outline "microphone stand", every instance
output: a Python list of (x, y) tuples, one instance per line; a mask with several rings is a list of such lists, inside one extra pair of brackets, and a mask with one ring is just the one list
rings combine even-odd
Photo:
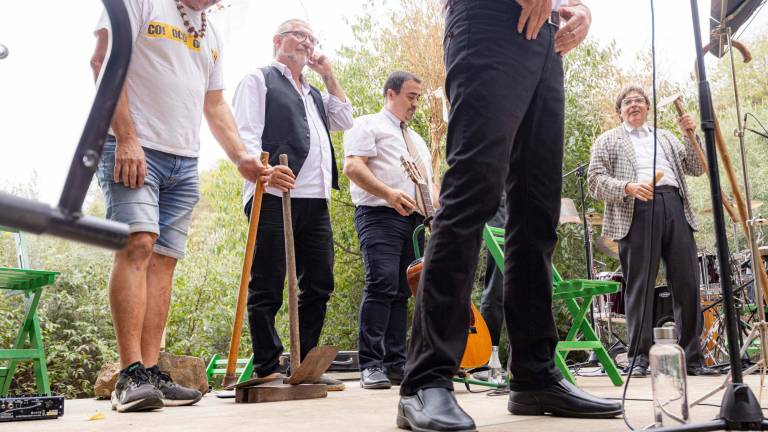
[(730, 266), (723, 264), (730, 262), (720, 184), (715, 141), (715, 132), (714, 113), (709, 84), (707, 80), (701, 44), (701, 34), (697, 0), (690, 0), (696, 50), (699, 99), (702, 127), (706, 145), (709, 173), (709, 178), (718, 256), (720, 264), (720, 276), (725, 314), (727, 341), (732, 380), (726, 387), (718, 417), (708, 422), (685, 424), (678, 426), (655, 429), (657, 431), (704, 431), (727, 430), (768, 430), (768, 421), (763, 415), (759, 402), (752, 391), (744, 382), (738, 343), (739, 339), (733, 291), (731, 283)]
[[(586, 279), (590, 280), (594, 279), (593, 266), (593, 254), (591, 244), (592, 233), (586, 217), (586, 200), (583, 181), (586, 177), (588, 164), (586, 161), (564, 175), (563, 179), (575, 173), (578, 185), (581, 217), (582, 221), (584, 250), (586, 259)], [(600, 327), (595, 325), (594, 302), (590, 307), (590, 321), (592, 328), (596, 331), (598, 339), (602, 340), (602, 331)], [(591, 351), (586, 364), (591, 365), (598, 365), (599, 361), (594, 351)]]

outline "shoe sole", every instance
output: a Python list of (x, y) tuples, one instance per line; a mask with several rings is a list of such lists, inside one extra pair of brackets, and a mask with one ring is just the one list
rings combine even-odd
[(164, 406), (171, 407), (185, 406), (194, 405), (202, 399), (203, 395), (201, 394), (194, 399), (180, 400), (168, 399), (166, 398), (162, 399)]
[[(401, 429), (410, 430), (414, 432), (443, 432), (436, 429), (430, 429), (422, 428), (412, 425), (409, 419), (402, 415), (398, 414), (396, 421), (397, 427)], [(466, 429), (451, 431), (452, 432), (477, 432), (477, 429), (474, 428), (470, 429)]]
[(390, 389), (392, 385), (391, 383), (386, 381), (369, 384), (365, 384), (361, 381), (360, 383), (362, 388), (365, 389)]
[(119, 412), (134, 412), (149, 411), (161, 409), (165, 406), (162, 399), (158, 398), (148, 398), (136, 400), (125, 404), (121, 404), (113, 398), (112, 401), (112, 410)]
[(578, 411), (572, 411), (561, 409), (555, 409), (549, 410), (537, 405), (524, 405), (509, 401), (508, 404), (508, 411), (515, 415), (539, 416), (549, 414), (560, 417), (580, 418), (603, 419), (614, 418), (622, 413), (621, 407), (617, 410), (602, 411), (585, 413)]

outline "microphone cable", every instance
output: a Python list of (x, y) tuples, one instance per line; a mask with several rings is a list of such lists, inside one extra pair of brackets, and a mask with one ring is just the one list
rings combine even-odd
[(631, 348), (632, 352), (632, 359), (629, 367), (626, 381), (623, 389), (621, 401), (622, 409), (622, 418), (627, 427), (632, 431), (636, 430), (630, 423), (626, 411), (626, 404), (628, 387), (631, 380), (633, 370), (636, 365), (639, 344), (638, 343), (638, 336), (642, 335), (644, 327), (646, 323), (646, 317), (648, 306), (647, 296), (649, 287), (652, 283), (655, 289), (655, 275), (651, 275), (651, 269), (653, 268), (652, 257), (654, 238), (654, 234), (653, 230), (655, 217), (655, 210), (656, 164), (658, 144), (657, 129), (657, 117), (656, 66), (655, 31), (655, 17), (654, 0), (650, 0), (651, 20), (651, 42), (652, 64), (652, 89), (653, 111), (653, 146), (654, 144), (652, 171), (651, 175), (653, 188), (650, 213), (651, 214), (650, 221), (646, 221), (646, 225), (649, 225), (649, 239), (645, 256), (647, 259), (647, 266), (643, 291), (643, 305), (640, 317), (640, 326), (636, 327), (636, 331), (633, 338), (635, 342)]

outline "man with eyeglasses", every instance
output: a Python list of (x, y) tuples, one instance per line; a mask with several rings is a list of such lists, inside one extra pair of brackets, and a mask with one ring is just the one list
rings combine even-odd
[[(329, 209), (332, 188), (338, 189), (338, 174), (330, 132), (349, 129), (353, 126), (352, 107), (334, 74), (330, 61), (326, 56), (315, 52), (317, 42), (308, 23), (293, 18), (281, 24), (273, 36), (274, 62), (245, 76), (238, 86), (233, 98), (233, 107), (240, 134), (249, 152), (256, 155), (263, 151), (269, 152), (275, 186), (267, 188), (263, 199), (247, 303), (254, 358), (253, 363), (255, 376), (264, 377), (278, 374), (279, 358), (284, 348), (275, 327), (275, 317), (282, 304), (286, 269), (282, 212), (282, 192), (290, 189), (299, 293), (300, 346), (302, 360), (317, 344), (323, 327), (327, 304), (334, 287), (333, 272), (334, 254)], [(303, 73), (306, 66), (321, 76), (327, 90), (324, 94), (308, 83)], [(243, 195), (245, 214), (250, 217), (255, 185), (246, 180)], [(324, 375), (320, 382), (328, 385), (328, 390), (344, 390), (344, 383)], [(277, 167), (279, 154), (288, 154), (289, 167)]]
[[(660, 259), (664, 260), (669, 289), (672, 294), (675, 322), (680, 345), (685, 349), (688, 375), (717, 375), (715, 370), (704, 366), (699, 339), (703, 326), (699, 298), (699, 283), (696, 247), (693, 232), (697, 227), (695, 217), (691, 208), (685, 175), (700, 176), (705, 170), (695, 153), (694, 146), (700, 146), (700, 142), (692, 143), (686, 138), (682, 144), (670, 131), (656, 129), (657, 142), (655, 144), (653, 129), (645, 122), (650, 104), (645, 91), (639, 86), (634, 85), (623, 88), (616, 100), (615, 109), (623, 124), (602, 134), (594, 143), (588, 175), (589, 190), (592, 196), (605, 201), (603, 235), (618, 241), (621, 266), (627, 283), (626, 298), (626, 313), (631, 355), (636, 353), (635, 365), (632, 369), (628, 366), (625, 372), (638, 378), (648, 375), (648, 355), (652, 342), (652, 329), (657, 325), (654, 321), (653, 302), (655, 295), (655, 282)], [(695, 130), (696, 124), (692, 115), (686, 112), (677, 120), (684, 137), (687, 130)], [(657, 173), (664, 173), (653, 188), (653, 180)], [(654, 172), (654, 147), (656, 172)]]
[(506, 191), (507, 214), (505, 247), (504, 312), (511, 347), (509, 364), (512, 374), (507, 409), (514, 415), (556, 415), (572, 417), (609, 418), (621, 414), (621, 404), (590, 395), (564, 379), (554, 363), (558, 335), (552, 311), (552, 256), (557, 240), (556, 228), (559, 214), (562, 173), (565, 100), (562, 56), (585, 40), (591, 21), (591, 11), (578, 0), (447, 0), (444, 44), (446, 71), (445, 88), (451, 107), (447, 138), (447, 168), (440, 195), (441, 208), (434, 219), (417, 296), (412, 333), (396, 422), (399, 428), (423, 431), (475, 431), (474, 420), (460, 408), (453, 394), (453, 381), (465, 348), (470, 320), (469, 303), (484, 225), (497, 210), (502, 191)]

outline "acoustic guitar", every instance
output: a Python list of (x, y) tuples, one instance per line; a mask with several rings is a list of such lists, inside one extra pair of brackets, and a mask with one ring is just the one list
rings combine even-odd
[[(460, 364), (461, 369), (471, 369), (485, 366), (489, 361), (492, 351), (491, 337), (487, 326), (477, 307), (470, 300), (470, 319), (467, 342)], [(401, 163), (406, 173), (416, 186), (416, 190), (424, 205), (425, 226), (429, 227), (434, 213), (434, 207), (432, 203), (428, 183), (421, 175), (416, 163), (401, 156)], [(410, 264), (407, 269), (407, 282), (415, 298), (418, 290), (419, 281), (423, 268), (423, 256)]]

